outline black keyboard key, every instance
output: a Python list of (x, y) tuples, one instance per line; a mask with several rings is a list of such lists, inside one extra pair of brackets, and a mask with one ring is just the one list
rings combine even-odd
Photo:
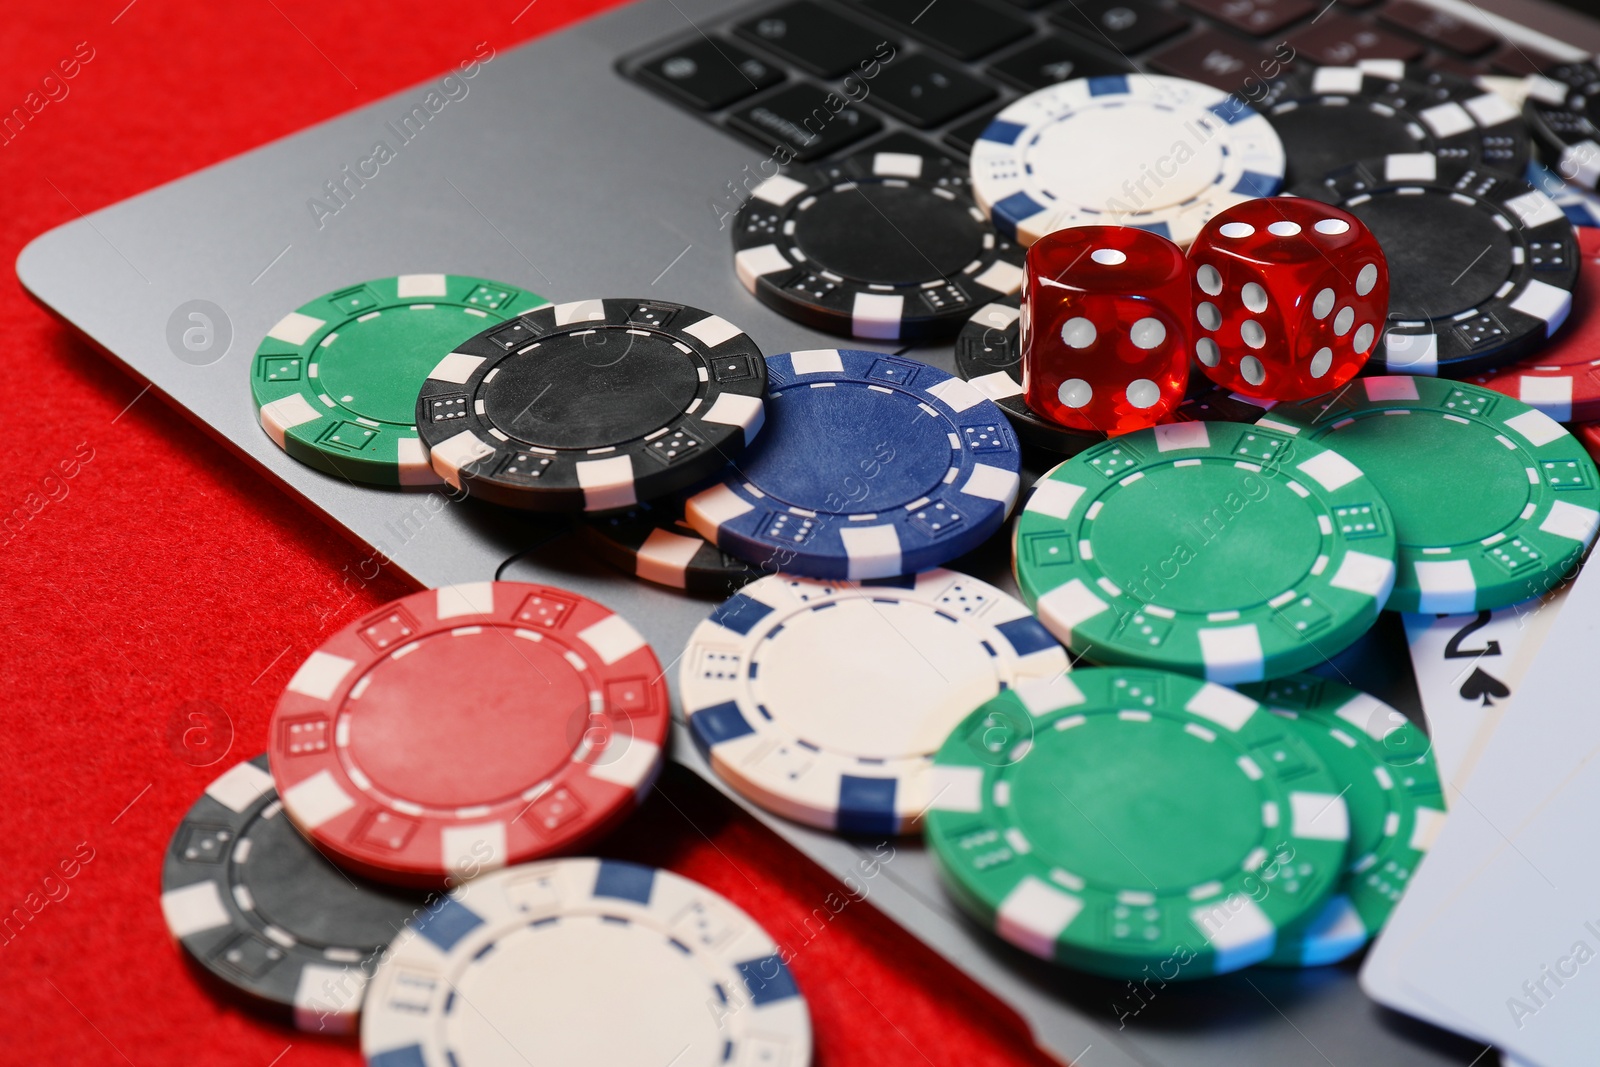
[(969, 119), (957, 126), (950, 126), (949, 130), (944, 131), (944, 142), (964, 155), (970, 155), (974, 143), (1000, 112), (998, 108)]
[(1144, 0), (1072, 0), (1064, 8), (1054, 13), (1052, 18), (1066, 28), (1082, 35), (1095, 44), (1108, 47), (1120, 53), (1130, 53), (1140, 51), (1187, 28), (1191, 21), (1176, 12)]
[(944, 146), (903, 130), (896, 130), (860, 148), (862, 152), (911, 154), (938, 156), (955, 160), (962, 160), (965, 154), (958, 155)]
[(702, 110), (716, 110), (782, 81), (785, 76), (776, 67), (725, 41), (703, 38), (649, 62), (636, 70), (639, 78)]
[(1489, 72), (1487, 68), (1482, 62), (1469, 60), (1443, 52), (1432, 52), (1423, 59), (1422, 64), (1426, 68), (1441, 71), (1470, 79)]
[(842, 99), (838, 94), (811, 84), (796, 84), (780, 90), (729, 115), (728, 123), (766, 147), (786, 147), (793, 151), (795, 159), (804, 162), (828, 155), (877, 131), (883, 126), (880, 119), (851, 102), (836, 112), (829, 106), (830, 97), (836, 101)]
[(946, 142), (964, 154), (969, 154), (972, 146), (1000, 109), (993, 109), (960, 124), (947, 131), (944, 138)]
[(1132, 70), (1131, 64), (1121, 59), (1081, 45), (1074, 40), (1051, 36), (1040, 39), (990, 66), (990, 72), (1028, 91), (1037, 90), (1069, 79), (1124, 73)]
[(1501, 40), (1496, 35), (1431, 6), (1411, 0), (1394, 0), (1377, 11), (1379, 19), (1410, 32), (1434, 44), (1464, 56), (1476, 56), (1488, 51)]
[(1261, 36), (1275, 32), (1318, 11), (1321, 5), (1308, 0), (1184, 0), (1188, 5), (1234, 29), (1253, 36)]
[(1275, 76), (1285, 67), (1278, 59), (1262, 52), (1255, 43), (1207, 28), (1171, 44), (1148, 57), (1149, 65), (1160, 72), (1204, 83), (1227, 92), (1243, 92), (1247, 78), (1258, 84)]
[(1031, 31), (1031, 25), (1020, 18), (975, 0), (862, 0), (863, 7), (889, 22), (961, 59), (968, 60), (980, 57), (1021, 38)]
[(953, 66), (924, 53), (902, 56), (883, 66), (878, 76), (868, 83), (870, 100), (916, 127), (923, 128), (939, 125), (998, 96), (996, 90)]
[(1528, 46), (1508, 42), (1488, 59), (1495, 72), (1515, 76), (1524, 76), (1540, 72), (1556, 65), (1561, 61)]
[(1364, 59), (1396, 59), (1408, 61), (1418, 58), (1425, 50), (1421, 44), (1388, 32), (1374, 25), (1337, 11), (1329, 11), (1303, 29), (1288, 37), (1287, 42), (1298, 54), (1319, 65), (1352, 66)]
[(875, 54), (880, 45), (890, 45), (878, 31), (807, 0), (797, 0), (757, 17), (740, 22), (735, 27), (735, 32), (764, 48), (821, 77), (830, 78), (841, 75)]

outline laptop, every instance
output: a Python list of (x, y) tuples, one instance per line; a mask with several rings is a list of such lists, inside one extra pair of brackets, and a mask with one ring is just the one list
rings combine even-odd
[[(625, 614), (669, 661), (713, 604), (641, 583), (598, 562), (572, 534), (572, 521), (529, 516), (434, 492), (387, 491), (349, 484), (291, 461), (260, 429), (247, 381), (252, 352), (270, 327), (307, 299), (369, 277), (440, 272), (505, 280), (559, 302), (604, 296), (656, 298), (709, 309), (742, 327), (767, 353), (842, 346), (901, 352), (952, 370), (952, 346), (842, 340), (793, 323), (755, 301), (734, 275), (730, 219), (775, 159), (827, 160), (860, 150), (944, 152), (959, 161), (992, 114), (1022, 94), (1066, 78), (1140, 68), (1238, 90), (1286, 54), (1324, 65), (1398, 56), (1465, 74), (1516, 78), (1546, 63), (1600, 51), (1600, 23), (1538, 0), (1186, 0), (639, 0), (506, 52), (480, 45), (432, 80), (58, 228), (30, 243), (16, 264), (21, 282), (43, 306), (209, 432), (211, 441), (253, 465), (369, 550), (362, 571), (390, 566), (422, 587), (503, 577), (570, 587)], [(1382, 1010), (1358, 990), (1355, 964), (1301, 971), (1254, 969), (1191, 985), (1133, 986), (1051, 967), (1016, 951), (966, 919), (946, 896), (919, 842), (896, 839), (886, 863), (876, 841), (839, 838), (780, 820), (727, 795), (991, 992), (1054, 1058), (1101, 1067), (1199, 1067), (1320, 1062), (1419, 1066), (1476, 1063), (1484, 1048)], [(1340, 660), (1344, 673), (1411, 715), (1419, 712), (1396, 616)], [(1014, 591), (1003, 543), (952, 564)], [(679, 726), (672, 756), (722, 789)], [(860, 63), (883, 47), (894, 56), (863, 80)]]

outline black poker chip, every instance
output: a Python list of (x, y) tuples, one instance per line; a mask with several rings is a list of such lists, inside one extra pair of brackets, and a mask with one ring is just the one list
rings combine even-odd
[(268, 757), (264, 755), (239, 764), (215, 779), (177, 827), (163, 860), (161, 905), (167, 926), (184, 951), (218, 986), (262, 1013), (306, 1031), (351, 1033), (369, 979), (389, 942), (427, 905), (427, 895), (377, 884), (343, 872), (322, 856), (285, 817), (268, 768)]
[(701, 482), (739, 456), (763, 424), (767, 374), (761, 351), (745, 333), (719, 316), (678, 304), (642, 299), (600, 299), (552, 305), (482, 331), (443, 358), (422, 385), (417, 402), (417, 428), (436, 474), (467, 494), (507, 506), (540, 511), (599, 511), (622, 508)]
[(1588, 61), (1557, 65), (1525, 80), (1528, 93), (1524, 106), (1524, 113), (1543, 159), (1566, 182), (1594, 190), (1600, 182), (1600, 68)]
[(1025, 445), (1070, 457), (1106, 439), (1103, 435), (1064, 427), (1033, 412), (1023, 400), (1018, 298), (1012, 297), (987, 304), (977, 309), (963, 326), (956, 339), (954, 354), (957, 373), (1000, 407)]
[(580, 528), (586, 543), (605, 562), (640, 579), (705, 597), (725, 599), (764, 573), (760, 568), (727, 553), (706, 540), (685, 521), (683, 502), (692, 490), (588, 519)]
[(1173, 414), (1171, 421), (1228, 422), (1255, 423), (1275, 405), (1274, 401), (1256, 399), (1233, 393), (1211, 381), (1202, 374), (1192, 373), (1187, 394)]
[(1377, 238), (1387, 258), (1391, 289), (1384, 343), (1373, 354), (1368, 367), (1389, 373), (1458, 376), (1484, 367), (1504, 365), (1532, 354), (1566, 321), (1579, 268), (1579, 251), (1573, 229), (1558, 205), (1521, 178), (1487, 168), (1441, 160), (1426, 154), (1405, 154), (1364, 161), (1332, 172), (1320, 181), (1302, 183), (1291, 192), (1333, 204), (1357, 216)]
[(921, 340), (952, 336), (979, 306), (1020, 289), (1025, 251), (995, 231), (971, 198), (967, 167), (941, 156), (867, 151), (833, 164), (791, 168), (762, 182), (736, 217), (732, 228), (735, 269), (742, 283), (763, 303), (804, 325), (843, 336), (880, 339)]
[[(1023, 444), (1069, 457), (1105, 440), (1105, 436), (1064, 427), (1033, 412), (1022, 398), (1019, 304), (1016, 299), (995, 302), (978, 309), (963, 327), (954, 345), (957, 373), (1002, 408)], [(1270, 405), (1232, 394), (1198, 373), (1192, 373), (1184, 400), (1172, 415), (1172, 421), (1233, 421), (1255, 423)]]
[(1368, 60), (1358, 67), (1297, 67), (1271, 83), (1257, 106), (1278, 133), (1286, 155), (1285, 187), (1320, 178), (1333, 170), (1368, 158), (1424, 151), (1455, 163), (1487, 165), (1521, 175), (1530, 155), (1529, 135), (1519, 110), (1499, 96), (1458, 75), (1392, 60)]

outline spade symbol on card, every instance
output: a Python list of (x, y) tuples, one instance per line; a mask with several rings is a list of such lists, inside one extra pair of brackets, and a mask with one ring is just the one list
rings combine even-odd
[(1511, 696), (1511, 690), (1503, 682), (1479, 668), (1474, 668), (1472, 672), (1460, 687), (1459, 692), (1462, 699), (1469, 702), (1480, 701), (1484, 707), (1493, 705), (1497, 699), (1503, 700)]

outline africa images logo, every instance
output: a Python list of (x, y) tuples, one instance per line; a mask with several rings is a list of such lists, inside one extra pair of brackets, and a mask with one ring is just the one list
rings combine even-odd
[(323, 229), (329, 220), (351, 204), (359, 192), (380, 175), (384, 166), (399, 158), (400, 152), (422, 134), (429, 124), (441, 114), (450, 103), (465, 101), (470, 91), (469, 84), (496, 55), (495, 48), (481, 41), (476, 47), (473, 57), (458, 64), (459, 77), (455, 74), (446, 75), (436, 87), (431, 88), (407, 110), (383, 124), (383, 135), (376, 139), (369, 153), (354, 164), (343, 164), (336, 176), (323, 183), (323, 195), (308, 198), (306, 204), (318, 231)]

